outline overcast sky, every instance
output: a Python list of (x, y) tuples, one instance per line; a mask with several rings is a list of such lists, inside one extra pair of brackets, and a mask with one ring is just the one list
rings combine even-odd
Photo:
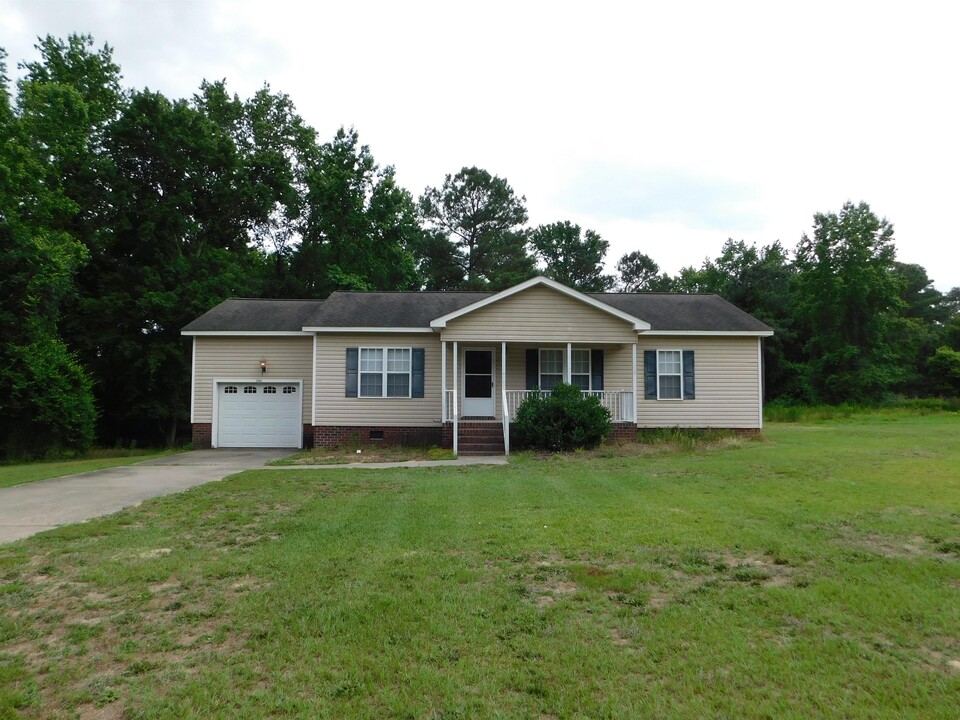
[(11, 75), (17, 62), (36, 59), (36, 36), (92, 33), (98, 46), (109, 43), (128, 87), (148, 87), (175, 98), (192, 96), (202, 80), (226, 79), (230, 90), (246, 98), (264, 83), (291, 96), (303, 118), (327, 141), (341, 125), (355, 127), (380, 164), (396, 166), (398, 180), (416, 196), (466, 164), (479, 166), (507, 179), (526, 199), (532, 225), (566, 219), (599, 232), (611, 244), (608, 265), (631, 250), (643, 250), (670, 273), (718, 254), (727, 237), (765, 245), (779, 239), (790, 249), (811, 227), (814, 212), (839, 211), (845, 200), (868, 202), (876, 213), (893, 221), (899, 260), (922, 264), (941, 290), (960, 285), (960, 234), (953, 210), (960, 196), (959, 3), (947, 2), (600, 2), (323, 2), (194, 0), (6, 0), (0, 8), (0, 45), (8, 50)]

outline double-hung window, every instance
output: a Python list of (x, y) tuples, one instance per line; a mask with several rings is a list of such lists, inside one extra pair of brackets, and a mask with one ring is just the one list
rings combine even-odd
[(683, 398), (683, 387), (682, 354), (680, 350), (657, 350), (657, 395), (658, 399), (672, 399), (679, 400)]
[(563, 381), (564, 358), (564, 350), (560, 349), (539, 349), (539, 389), (546, 391), (550, 391), (559, 383)]
[(591, 349), (572, 349), (571, 380), (571, 384), (577, 386), (583, 391), (591, 391)]
[(359, 348), (359, 397), (410, 397), (411, 375), (411, 350), (407, 348)]

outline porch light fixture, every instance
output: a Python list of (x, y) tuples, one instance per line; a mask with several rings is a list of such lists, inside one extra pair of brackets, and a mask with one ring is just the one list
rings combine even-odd
[(259, 364), (260, 364), (260, 367), (262, 375), (264, 375), (266, 371), (267, 367), (267, 361), (264, 359), (262, 359)]

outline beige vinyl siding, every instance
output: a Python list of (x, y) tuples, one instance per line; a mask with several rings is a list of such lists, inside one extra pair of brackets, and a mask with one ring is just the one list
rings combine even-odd
[[(638, 350), (638, 426), (643, 427), (683, 427), (756, 428), (760, 426), (759, 413), (759, 374), (758, 339), (754, 337), (644, 337), (641, 333)], [(695, 354), (695, 400), (644, 400), (643, 365), (643, 350), (669, 350), (693, 350)]]
[(442, 332), (442, 339), (447, 341), (492, 342), (499, 344), (500, 341), (526, 342), (533, 340), (545, 342), (606, 343), (631, 343), (637, 336), (632, 324), (574, 298), (546, 287), (539, 286), (528, 289), (450, 321)]
[[(371, 425), (421, 427), (441, 424), (441, 353), (439, 337), (434, 333), (412, 334), (374, 334), (366, 333), (344, 334), (321, 333), (317, 339), (317, 389), (316, 426), (367, 426)], [(424, 398), (365, 398), (345, 396), (346, 352), (347, 347), (412, 348), (424, 348)]]
[[(312, 389), (312, 337), (221, 337), (195, 336), (195, 374), (193, 423), (212, 423), (212, 395), (214, 379), (247, 380), (302, 380), (303, 424), (309, 424), (311, 416), (310, 400)], [(268, 365), (266, 374), (261, 375), (260, 360), (266, 360)]]

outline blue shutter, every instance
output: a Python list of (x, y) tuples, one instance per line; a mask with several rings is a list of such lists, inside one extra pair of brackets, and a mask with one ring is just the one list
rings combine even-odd
[(694, 351), (685, 349), (682, 354), (683, 390), (683, 400), (695, 399), (695, 374)]
[(527, 349), (525, 354), (526, 364), (526, 389), (531, 390), (539, 387), (539, 356), (538, 349), (534, 348), (532, 349)]
[(358, 397), (358, 375), (359, 353), (358, 348), (346, 348), (346, 364), (345, 397)]
[(601, 349), (591, 349), (591, 389), (597, 391), (602, 391), (604, 388), (604, 351)]
[(657, 355), (655, 350), (644, 350), (644, 387), (645, 399), (651, 399), (656, 400), (658, 395), (657, 390)]
[(424, 398), (424, 372), (425, 352), (423, 348), (412, 348), (411, 396), (415, 398)]

